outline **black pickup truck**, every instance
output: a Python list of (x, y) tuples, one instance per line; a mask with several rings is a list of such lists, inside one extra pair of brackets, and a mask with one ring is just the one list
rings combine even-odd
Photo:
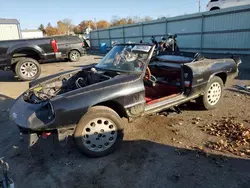
[(78, 61), (83, 54), (84, 54), (84, 50), (82, 42), (80, 38), (76, 36), (55, 36), (53, 37), (30, 39), (16, 40), (0, 41), (0, 70), (11, 70), (22, 80), (33, 80), (39, 77), (41, 70), (39, 63), (44, 61), (57, 59), (60, 58), (66, 58), (73, 62)]

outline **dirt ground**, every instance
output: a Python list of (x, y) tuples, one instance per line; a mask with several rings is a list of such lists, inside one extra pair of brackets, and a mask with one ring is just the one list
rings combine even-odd
[[(19, 133), (17, 128), (13, 123), (8, 120), (8, 110), (13, 102), (28, 86), (28, 82), (21, 82), (14, 78), (12, 73), (0, 71), (0, 157), (3, 157), (9, 163), (11, 171), (10, 174), (15, 183), (16, 187), (21, 188), (34, 187), (38, 188), (55, 187), (65, 188), (82, 187), (170, 187), (189, 187), (196, 188), (205, 187), (250, 188), (250, 163), (249, 156), (245, 155), (241, 157), (227, 152), (218, 152), (205, 147), (205, 144), (209, 141), (219, 140), (221, 138), (209, 135), (201, 130), (201, 126), (211, 123), (226, 117), (233, 117), (238, 121), (244, 123), (245, 126), (250, 127), (250, 94), (240, 92), (233, 87), (234, 84), (250, 84), (250, 58), (243, 58), (243, 63), (240, 67), (240, 74), (238, 78), (234, 80), (231, 86), (224, 91), (223, 98), (218, 108), (211, 111), (202, 111), (196, 105), (190, 104), (181, 107), (182, 113), (180, 114), (172, 113), (168, 116), (158, 114), (138, 119), (132, 123), (126, 123), (125, 130), (125, 138), (123, 143), (119, 149), (114, 153), (106, 157), (95, 159), (88, 158), (79, 153), (73, 144), (72, 140), (64, 147), (57, 144), (51, 144), (51, 139), (43, 140), (33, 148), (27, 151), (25, 150), (21, 151), (17, 149), (19, 138)], [(97, 56), (84, 56), (81, 61), (76, 63), (66, 62), (61, 62), (45, 64), (42, 65), (42, 76), (48, 75), (65, 70), (74, 69), (87, 63), (93, 63), (98, 61)], [(194, 118), (199, 119), (199, 121), (192, 119)]]

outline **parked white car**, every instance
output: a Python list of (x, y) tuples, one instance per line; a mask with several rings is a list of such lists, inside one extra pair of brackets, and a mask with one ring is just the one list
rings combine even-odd
[(210, 0), (207, 5), (207, 10), (209, 11), (221, 9), (231, 7), (245, 5), (250, 4), (250, 0)]

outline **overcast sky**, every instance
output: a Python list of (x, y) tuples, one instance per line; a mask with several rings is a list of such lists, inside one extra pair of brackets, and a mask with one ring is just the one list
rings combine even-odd
[[(150, 16), (154, 18), (161, 16), (165, 16), (169, 17), (198, 12), (198, 0), (154, 0), (156, 1), (148, 0), (123, 0), (125, 1), (117, 0), (62, 0), (0, 0), (0, 18), (14, 18), (19, 20), (22, 29), (36, 29), (42, 23), (46, 26), (49, 21), (52, 25), (56, 25), (56, 22), (61, 19), (68, 18), (72, 20), (74, 24), (78, 24), (83, 20), (96, 18), (97, 21), (103, 19), (110, 21), (113, 16), (127, 17), (130, 16)], [(205, 7), (208, 1), (206, 0), (201, 0), (202, 4), (202, 11), (205, 11)]]

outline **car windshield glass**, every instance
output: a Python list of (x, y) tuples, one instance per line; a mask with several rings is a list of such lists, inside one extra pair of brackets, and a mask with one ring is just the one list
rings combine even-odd
[(125, 44), (127, 45), (120, 45), (114, 46), (111, 50), (96, 66), (96, 68), (115, 71), (120, 72), (130, 72), (135, 73), (142, 72), (149, 54), (152, 47), (153, 46), (147, 45)]

